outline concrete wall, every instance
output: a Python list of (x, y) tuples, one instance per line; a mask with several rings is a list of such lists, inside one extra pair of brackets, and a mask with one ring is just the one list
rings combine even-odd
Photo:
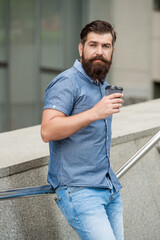
[[(155, 146), (149, 153), (145, 156), (128, 172), (120, 179), (123, 186), (122, 193), (124, 212), (125, 239), (134, 240), (136, 239), (141, 240), (158, 240), (160, 235), (160, 183), (159, 179), (160, 169), (160, 154)], [(0, 205), (0, 240), (15, 240), (19, 239), (24, 240), (50, 240), (54, 239), (59, 240), (79, 240), (74, 231), (69, 226), (56, 205), (54, 199), (55, 195), (41, 196), (2, 201)], [(42, 185), (46, 184), (48, 156), (48, 146), (41, 141), (39, 132), (40, 126), (28, 128), (11, 132), (0, 134), (0, 190)], [(120, 114), (115, 115), (113, 119), (113, 135), (111, 153), (111, 164), (116, 172), (138, 149), (139, 149), (156, 133), (160, 130), (160, 108), (159, 110), (160, 99), (123, 108)], [(144, 111), (142, 115), (142, 108)]]

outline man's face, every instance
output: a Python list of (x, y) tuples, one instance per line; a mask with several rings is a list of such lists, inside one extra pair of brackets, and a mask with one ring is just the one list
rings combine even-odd
[(109, 70), (112, 62), (112, 57), (114, 50), (114, 49), (112, 45), (112, 36), (110, 33), (100, 34), (99, 34), (92, 32), (87, 35), (87, 39), (84, 45), (84, 47), (80, 42), (79, 47), (79, 53), (81, 58), (81, 62), (85, 71), (92, 79), (97, 80), (104, 81), (105, 77)]

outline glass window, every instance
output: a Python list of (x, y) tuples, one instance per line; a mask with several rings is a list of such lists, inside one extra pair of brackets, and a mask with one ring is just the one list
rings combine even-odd
[(7, 4), (5, 0), (1, 0), (0, 3), (0, 132), (7, 130), (8, 130), (9, 121), (8, 114), (8, 108), (9, 96), (7, 96), (8, 86), (7, 86), (8, 81), (7, 76), (8, 67), (7, 56), (7, 32), (8, 28), (7, 23), (7, 13), (6, 15), (7, 9)]
[(34, 124), (34, 77), (35, 79), (34, 70), (35, 67), (34, 62), (34, 15), (34, 0), (10, 0), (9, 3), (10, 21), (9, 26), (10, 24), (10, 37), (9, 41), (10, 47), (10, 68), (11, 104), (11, 129), (15, 129), (30, 126)]
[(73, 64), (75, 57), (78, 57), (78, 52), (77, 47), (79, 40), (79, 36), (82, 24), (82, 9), (83, 1), (75, 0), (66, 0), (68, 1), (60, 0), (46, 0), (48, 1), (40, 0), (40, 20), (41, 54), (41, 66), (48, 68), (56, 69), (63, 69)]
[(154, 98), (160, 98), (160, 82), (156, 82), (155, 80), (154, 85)]
[(0, 3), (0, 61), (6, 61), (6, 35), (5, 20), (6, 22), (5, 15), (5, 0), (1, 0)]
[(59, 68), (59, 69), (63, 67), (62, 54), (61, 55), (62, 47), (61, 41), (62, 37), (62, 24), (61, 20), (62, 18), (61, 13), (61, 1), (59, 0), (46, 0), (48, 1), (41, 0), (40, 3), (40, 7), (41, 25), (40, 23), (41, 33), (40, 35), (41, 39), (41, 65), (46, 67)]
[(154, 0), (154, 10), (156, 10), (160, 11), (160, 0)]
[(5, 84), (6, 74), (6, 69), (0, 68), (0, 132), (4, 132), (2, 131), (6, 130), (6, 107), (5, 109), (6, 104), (5, 99), (6, 101), (6, 94), (5, 90), (6, 88)]

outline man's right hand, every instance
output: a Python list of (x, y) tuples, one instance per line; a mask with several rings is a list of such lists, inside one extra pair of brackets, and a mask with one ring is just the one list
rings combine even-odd
[(119, 93), (115, 93), (107, 96), (105, 96), (90, 110), (92, 111), (94, 115), (96, 120), (104, 119), (108, 117), (113, 114), (121, 112), (120, 111), (119, 107), (120, 108), (122, 107), (122, 103), (124, 102), (122, 98), (123, 96), (123, 94)]

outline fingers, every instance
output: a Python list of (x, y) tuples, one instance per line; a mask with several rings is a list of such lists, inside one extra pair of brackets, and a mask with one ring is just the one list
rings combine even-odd
[(115, 99), (110, 99), (111, 103), (115, 104), (116, 103), (123, 103), (124, 102), (122, 98), (113, 98)]
[(113, 109), (113, 113), (111, 114), (115, 114), (120, 112), (120, 109), (118, 107), (117, 109)]
[(117, 94), (112, 94), (112, 96), (110, 95), (105, 97), (113, 104), (122, 104), (124, 102), (122, 98), (120, 97), (116, 97), (119, 96), (124, 96), (121, 94), (119, 95), (119, 92), (118, 94), (116, 93)]
[(118, 109), (122, 107), (122, 104), (113, 104), (113, 109)]
[(123, 101), (124, 102), (122, 98), (123, 96), (123, 94), (119, 93), (115, 93), (110, 95), (109, 94), (109, 99), (112, 104), (113, 113), (117, 113), (121, 111), (120, 110), (119, 108), (123, 107), (122, 106)]
[(120, 111), (120, 109), (118, 107), (117, 109), (113, 109), (113, 114), (121, 112)]
[(109, 99), (119, 98), (122, 98), (123, 96), (123, 94), (121, 93), (114, 93), (107, 96)]

